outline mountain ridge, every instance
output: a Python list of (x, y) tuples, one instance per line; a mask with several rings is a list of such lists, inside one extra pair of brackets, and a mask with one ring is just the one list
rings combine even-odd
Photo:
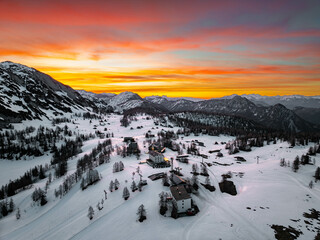
[(304, 120), (284, 105), (280, 103), (270, 106), (264, 106), (257, 104), (245, 97), (234, 95), (232, 97), (216, 98), (207, 100), (184, 98), (169, 98), (166, 96), (150, 97), (142, 98), (137, 94), (129, 91), (118, 94), (106, 94), (108, 93), (97, 94), (81, 90), (76, 90), (55, 80), (51, 77), (33, 68), (7, 61), (0, 63), (0, 81), (2, 86), (0, 89), (0, 110), (1, 108), (0, 120), (4, 120), (7, 122), (17, 122), (28, 119), (40, 119), (44, 117), (64, 115), (64, 113), (89, 109), (106, 109), (122, 113), (134, 109), (150, 110), (161, 113), (172, 112), (180, 112), (184, 111), (216, 113), (244, 117), (271, 128), (287, 131), (297, 132), (304, 131), (313, 131), (316, 126)]
[(87, 107), (92, 109), (96, 107), (92, 102), (84, 98), (76, 91), (69, 86), (63, 84), (54, 79), (50, 76), (35, 69), (19, 64), (18, 64), (7, 61), (0, 63), (0, 126), (3, 126), (9, 123), (21, 122), (23, 120), (29, 120), (47, 118), (55, 116), (62, 116), (66, 113), (70, 113), (76, 110), (81, 110), (85, 111)]

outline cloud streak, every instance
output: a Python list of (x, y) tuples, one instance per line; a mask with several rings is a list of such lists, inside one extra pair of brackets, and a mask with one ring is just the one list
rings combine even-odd
[(144, 1), (83, 1), (48, 1), (0, 0), (0, 59), (16, 61), (39, 69), (51, 75), (60, 81), (78, 89), (85, 89), (97, 92), (115, 92), (130, 90), (143, 94), (157, 94), (199, 96), (207, 98), (234, 93), (261, 93), (269, 95), (279, 94), (280, 88), (284, 88), (282, 94), (320, 94), (319, 72), (320, 52), (320, 24), (318, 20), (320, 13), (320, 2), (311, 0), (303, 1), (271, 1), (267, 4), (262, 1)]

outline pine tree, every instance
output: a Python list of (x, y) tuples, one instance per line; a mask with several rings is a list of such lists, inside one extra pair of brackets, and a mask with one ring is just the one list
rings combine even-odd
[(87, 215), (90, 220), (92, 220), (94, 215), (94, 210), (91, 205), (88, 210), (88, 214)]
[(195, 162), (192, 166), (192, 173), (194, 174), (198, 174), (198, 166)]
[(1, 212), (2, 216), (7, 216), (8, 214), (7, 203), (3, 202), (1, 208)]
[(12, 197), (10, 200), (9, 207), (9, 212), (13, 212), (14, 210), (15, 205), (14, 204)]
[(316, 147), (312, 147), (312, 145), (309, 149), (307, 154), (310, 155), (315, 155), (316, 151), (315, 152)]
[(138, 184), (138, 189), (141, 193), (142, 189), (142, 185), (143, 187), (142, 180), (140, 180)]
[(36, 202), (38, 201), (40, 197), (39, 194), (38, 190), (36, 187), (35, 189), (31, 196), (33, 201)]
[(120, 184), (118, 180), (116, 178), (114, 184), (115, 190), (117, 190), (119, 188)]
[(124, 165), (122, 161), (120, 161), (119, 164), (119, 171), (125, 170), (124, 169)]
[(101, 206), (99, 201), (96, 206), (99, 211), (103, 209), (103, 205), (102, 204)]
[(80, 184), (81, 189), (84, 190), (85, 188), (85, 181), (83, 177)]
[(198, 177), (196, 175), (192, 175), (191, 181), (191, 185), (195, 185), (196, 184), (197, 186), (198, 182)]
[(138, 209), (137, 213), (138, 217), (138, 221), (141, 222), (143, 222), (146, 218), (146, 212), (145, 208), (143, 204), (141, 204)]
[(18, 207), (16, 214), (16, 218), (17, 220), (20, 219), (21, 215), (20, 213), (20, 209)]
[(113, 173), (120, 171), (119, 170), (119, 163), (117, 162), (115, 162), (113, 166)]
[(137, 190), (137, 187), (135, 182), (134, 179), (131, 185), (131, 188), (132, 192), (136, 192), (134, 191)]
[(319, 180), (320, 180), (320, 167), (317, 167), (316, 171), (315, 172), (315, 176), (314, 176), (316, 181)]
[(40, 165), (39, 175), (39, 179), (44, 179), (46, 177), (43, 169), (42, 165)]
[(126, 201), (130, 196), (130, 193), (128, 189), (127, 188), (126, 186), (123, 190), (123, 197)]
[(53, 182), (52, 181), (52, 173), (50, 171), (48, 179), (49, 183)]
[(167, 173), (165, 173), (162, 180), (163, 186), (170, 186), (168, 174), (167, 176)]
[(301, 157), (301, 164), (306, 165), (304, 164), (309, 164), (310, 159), (309, 155), (304, 155), (304, 153)]
[(46, 194), (49, 187), (49, 180), (47, 180), (46, 182), (45, 189)]
[(201, 175), (208, 176), (208, 172), (207, 168), (205, 164), (201, 164)]
[(42, 190), (40, 198), (40, 205), (42, 206), (46, 204), (47, 202), (46, 195)]
[(111, 193), (114, 189), (114, 183), (112, 179), (109, 185), (109, 189)]
[(309, 184), (309, 188), (312, 189), (313, 187), (313, 181), (311, 180)]
[(159, 201), (160, 209), (160, 214), (163, 215), (165, 214), (168, 209), (167, 206), (167, 194), (165, 192), (161, 192), (159, 195), (160, 199)]
[(297, 156), (293, 162), (292, 167), (293, 171), (296, 172), (297, 172), (297, 171), (299, 168), (299, 157)]
[(198, 184), (198, 176), (196, 175), (192, 175), (192, 177), (190, 183), (190, 184), (195, 192), (197, 192), (199, 187)]

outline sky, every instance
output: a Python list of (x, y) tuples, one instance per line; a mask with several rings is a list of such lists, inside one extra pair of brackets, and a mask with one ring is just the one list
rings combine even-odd
[(81, 0), (74, 1), (68, 0), (0, 0), (0, 61), (13, 61), (35, 68), (50, 75), (57, 80), (76, 89), (82, 89), (98, 93), (132, 91), (137, 93), (141, 96), (164, 95), (171, 97), (196, 97), (205, 99), (233, 94), (290, 95), (294, 94), (311, 95), (320, 95), (320, 0), (315, 0), (237, 1), (188, 1), (160, 0), (133, 1)]

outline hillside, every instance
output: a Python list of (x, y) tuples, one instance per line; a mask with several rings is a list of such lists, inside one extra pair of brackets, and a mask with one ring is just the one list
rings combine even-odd
[(83, 98), (78, 92), (67, 86), (55, 80), (49, 76), (32, 68), (20, 64), (9, 62), (2, 62), (0, 66), (0, 116), (1, 122), (0, 127), (9, 123), (18, 122), (24, 120), (41, 119), (56, 116), (62, 116), (66, 113), (70, 113), (74, 111), (85, 110), (89, 107), (94, 107), (93, 103)]
[(198, 111), (203, 112), (223, 114), (243, 117), (256, 122), (268, 128), (270, 128), (293, 132), (314, 131), (317, 127), (301, 118), (292, 111), (280, 104), (277, 104), (273, 106), (258, 106), (246, 98), (238, 96), (234, 96), (231, 98), (203, 100), (205, 101), (194, 102), (182, 99), (175, 101), (169, 101), (164, 98), (160, 100), (158, 99), (151, 99), (151, 101), (155, 101), (161, 105), (167, 107), (171, 112), (192, 111)]
[[(320, 190), (317, 182), (311, 190), (308, 185), (320, 161), (320, 154), (314, 156), (316, 166), (312, 165), (301, 166), (298, 172), (294, 172), (288, 167), (279, 167), (279, 159), (284, 158), (292, 163), (295, 156), (305, 154), (313, 143), (306, 146), (289, 147), (288, 143), (278, 140), (277, 143), (258, 148), (253, 148), (251, 152), (241, 152), (236, 155), (244, 157), (247, 161), (240, 163), (235, 161), (234, 155), (230, 155), (222, 142), (233, 141), (234, 137), (221, 135), (217, 136), (199, 135), (181, 136), (176, 141), (188, 146), (193, 139), (204, 143), (204, 147), (198, 146), (201, 153), (209, 155), (205, 161), (214, 165), (208, 166), (209, 178), (216, 191), (210, 192), (201, 185), (197, 193), (191, 195), (201, 211), (197, 215), (175, 219), (160, 215), (158, 202), (159, 198), (158, 194), (162, 191), (168, 192), (169, 188), (162, 185), (162, 180), (152, 181), (147, 177), (153, 173), (166, 172), (171, 168), (156, 169), (146, 164), (139, 164), (139, 161), (148, 158), (145, 133), (149, 131), (156, 135), (161, 129), (156, 126), (151, 116), (138, 115), (127, 128), (120, 126), (120, 115), (108, 114), (103, 117), (109, 132), (113, 132), (112, 145), (123, 146), (123, 137), (135, 137), (141, 150), (140, 160), (135, 156), (122, 157), (113, 152), (109, 163), (104, 163), (96, 167), (102, 177), (100, 181), (84, 190), (80, 189), (80, 182), (76, 183), (64, 196), (56, 198), (55, 193), (64, 178), (54, 178), (48, 189), (46, 205), (40, 206), (32, 202), (31, 195), (36, 187), (44, 188), (48, 177), (35, 183), (31, 189), (25, 190), (12, 197), (16, 206), (21, 212), (21, 217), (18, 221), (14, 213), (0, 219), (0, 238), (4, 240), (24, 239), (86, 239), (90, 238), (131, 239), (209, 239), (275, 239), (275, 233), (271, 226), (276, 225), (293, 228), (302, 232), (297, 239), (304, 240), (315, 238), (320, 220), (307, 218), (302, 214), (309, 213), (309, 209), (319, 210)], [(26, 170), (40, 162), (32, 158), (27, 161), (16, 161), (0, 160), (1, 173), (11, 171), (10, 175), (0, 174), (2, 184), (20, 175), (24, 164)], [(105, 127), (99, 124), (101, 120), (74, 118), (74, 123), (63, 123), (56, 125), (62, 127), (66, 125), (73, 131), (88, 133), (98, 130), (103, 132)], [(84, 142), (81, 153), (68, 160), (68, 175), (72, 174), (76, 169), (78, 159), (89, 153), (102, 139), (97, 137)], [(142, 188), (142, 192), (130, 192), (130, 198), (126, 201), (121, 197), (124, 186), (130, 187), (133, 178), (138, 182), (139, 176), (131, 173), (135, 171), (140, 166), (141, 174), (148, 184)], [(221, 175), (232, 171), (232, 179), (239, 194), (235, 196), (220, 192), (218, 184), (221, 180)], [(184, 178), (191, 177), (192, 164), (196, 163), (201, 166), (202, 157), (190, 155), (189, 165), (173, 160), (174, 166), (180, 166)], [(143, 203), (147, 212), (147, 220), (141, 223), (137, 221), (136, 210)], [(118, 190), (112, 192), (108, 190), (110, 181), (118, 179), (120, 186)], [(120, 172), (113, 172), (113, 164), (119, 161), (124, 162), (124, 170)], [(97, 202), (104, 198), (104, 189), (108, 195), (100, 212), (96, 207)], [(87, 216), (89, 206), (93, 206), (95, 213), (93, 219), (89, 220)], [(220, 149), (224, 156), (219, 158), (207, 151)], [(168, 158), (175, 157), (178, 153), (167, 149), (164, 155)], [(177, 127), (172, 128), (160, 127), (166, 131), (178, 131)], [(49, 128), (53, 125), (48, 121), (43, 121), (43, 125)], [(203, 183), (206, 177), (198, 176), (199, 182)], [(47, 157), (41, 157), (42, 161), (52, 158), (50, 153)], [(257, 155), (260, 159), (257, 165)], [(13, 126), (19, 127), (20, 123)]]

